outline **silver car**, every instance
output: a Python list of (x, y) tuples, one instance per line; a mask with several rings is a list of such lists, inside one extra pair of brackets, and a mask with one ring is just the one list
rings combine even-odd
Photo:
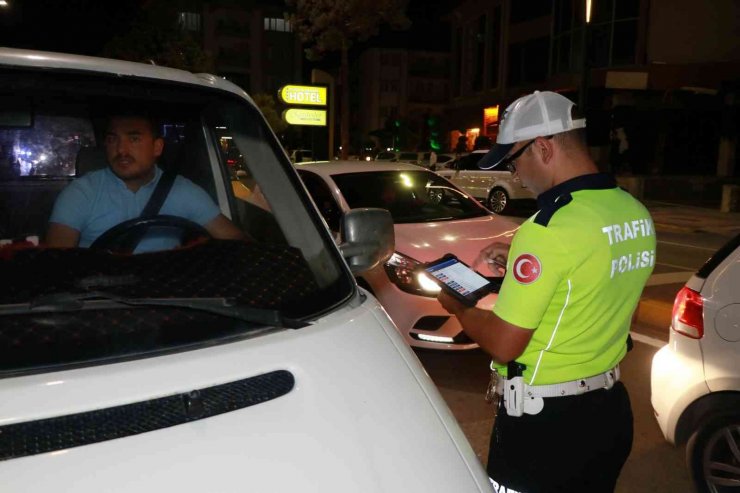
[(489, 151), (485, 150), (478, 150), (457, 159), (453, 164), (447, 164), (448, 168), (436, 171), (441, 175), (448, 179), (471, 195), (479, 200), (494, 213), (508, 213), (516, 203), (533, 203), (536, 197), (532, 191), (526, 187), (506, 169), (480, 170), (476, 163)]

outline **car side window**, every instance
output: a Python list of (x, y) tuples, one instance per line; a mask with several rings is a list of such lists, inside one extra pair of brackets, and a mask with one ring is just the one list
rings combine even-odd
[(318, 176), (312, 173), (304, 171), (299, 171), (300, 176), (316, 205), (327, 223), (331, 231), (338, 232), (340, 228), (341, 211), (326, 183)]
[(479, 170), (477, 163), (482, 156), (483, 155), (471, 154), (462, 158), (461, 159), (462, 167), (461, 165), (460, 169), (465, 170)]

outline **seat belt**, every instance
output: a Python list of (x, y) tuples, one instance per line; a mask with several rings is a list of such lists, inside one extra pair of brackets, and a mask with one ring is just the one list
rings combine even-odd
[(139, 217), (142, 218), (147, 218), (157, 216), (172, 187), (177, 175), (176, 171), (168, 170), (164, 171), (151, 196), (141, 213)]
[[(148, 218), (157, 216), (172, 187), (177, 176), (177, 172), (172, 170), (165, 170), (162, 175), (147, 203), (138, 218)], [(129, 235), (129, 238), (124, 242), (122, 242), (122, 247), (126, 250), (132, 252), (135, 250), (146, 232), (146, 229), (142, 229), (138, 233)]]

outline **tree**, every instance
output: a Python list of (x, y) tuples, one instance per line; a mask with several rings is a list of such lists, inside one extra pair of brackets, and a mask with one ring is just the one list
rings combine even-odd
[(274, 97), (272, 95), (265, 93), (258, 93), (253, 96), (253, 100), (265, 117), (272, 130), (277, 134), (284, 132), (288, 128), (288, 124), (282, 118), (278, 111), (277, 104)]
[(295, 11), (289, 15), (289, 20), (294, 31), (306, 46), (306, 53), (309, 60), (318, 60), (328, 53), (339, 51), (341, 56), (340, 72), (341, 102), (340, 128), (342, 159), (346, 159), (349, 152), (349, 97), (348, 74), (349, 67), (348, 54), (350, 48), (355, 41), (364, 41), (377, 34), (381, 24), (386, 24), (395, 29), (405, 29), (411, 24), (405, 13), (408, 0), (286, 0), (287, 5)]
[(140, 12), (138, 20), (132, 24), (132, 28), (127, 32), (112, 39), (103, 49), (104, 56), (125, 60), (149, 63), (196, 72), (213, 72), (213, 63), (210, 56), (202, 49), (198, 36), (193, 32), (185, 30), (179, 23), (178, 12), (189, 10), (184, 7), (190, 4), (178, 1), (152, 0), (145, 3)]

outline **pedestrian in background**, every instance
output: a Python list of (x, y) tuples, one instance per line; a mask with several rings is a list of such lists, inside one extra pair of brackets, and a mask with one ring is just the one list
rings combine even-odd
[(429, 169), (433, 171), (436, 171), (437, 167), (437, 156), (435, 152), (431, 150), (429, 157)]
[(482, 251), (475, 264), (486, 261), (493, 271), (507, 272), (493, 311), (463, 305), (442, 290), (438, 299), (448, 312), (457, 316), (466, 334), (492, 356), (492, 394), (500, 399), (490, 443), (487, 471), (497, 492), (611, 492), (632, 447), (633, 421), (629, 396), (620, 380), (619, 363), (626, 354), (631, 318), (655, 261), (655, 233), (648, 209), (619, 187), (611, 175), (599, 173), (585, 143), (585, 119), (572, 117), (573, 102), (556, 93), (536, 91), (511, 103), (503, 116), (495, 147), (478, 163), (485, 170), (503, 164), (537, 194), (539, 211), (520, 226), (510, 246), (496, 242)]

